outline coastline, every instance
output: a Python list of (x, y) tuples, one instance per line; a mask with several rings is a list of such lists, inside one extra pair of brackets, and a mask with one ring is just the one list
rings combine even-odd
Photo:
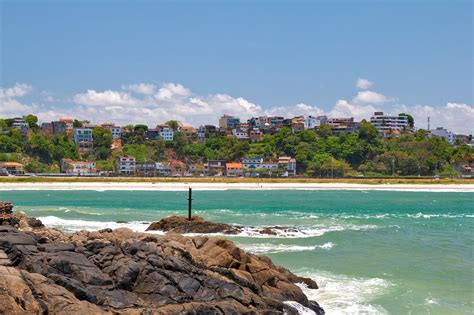
[(111, 190), (130, 191), (183, 191), (189, 188), (196, 190), (369, 190), (392, 191), (425, 191), (448, 192), (474, 192), (474, 184), (393, 184), (389, 183), (377, 184), (343, 183), (334, 182), (330, 183), (306, 183), (284, 182), (273, 183), (271, 182), (251, 182), (229, 183), (221, 182), (219, 183), (205, 182), (107, 182), (52, 182), (0, 182), (0, 191), (11, 190), (86, 190), (107, 191)]

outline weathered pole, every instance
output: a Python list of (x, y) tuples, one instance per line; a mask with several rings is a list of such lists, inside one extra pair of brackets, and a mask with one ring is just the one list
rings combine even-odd
[(189, 187), (188, 204), (188, 220), (191, 221), (192, 213), (192, 189), (193, 188)]

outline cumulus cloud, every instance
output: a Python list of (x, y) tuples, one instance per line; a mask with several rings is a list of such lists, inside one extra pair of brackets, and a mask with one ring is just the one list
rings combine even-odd
[(167, 83), (162, 86), (154, 96), (155, 99), (159, 101), (165, 101), (182, 97), (184, 98), (192, 95), (191, 91), (180, 84), (171, 83)]
[(17, 99), (30, 93), (32, 89), (32, 86), (22, 83), (16, 83), (14, 86), (6, 88), (0, 86), (0, 115), (3, 117), (19, 115), (22, 115), (33, 112), (39, 108), (36, 104), (26, 104)]
[(277, 116), (290, 117), (302, 115), (306, 115), (317, 116), (327, 114), (322, 109), (317, 106), (308, 105), (303, 103), (298, 104), (289, 106), (279, 106), (273, 107), (264, 111), (265, 114), (269, 116)]
[(154, 94), (156, 90), (156, 86), (153, 84), (141, 83), (136, 84), (124, 85), (123, 84), (122, 89), (134, 92), (138, 94), (149, 95), (150, 95)]
[(352, 99), (353, 102), (357, 104), (381, 104), (394, 101), (394, 99), (386, 96), (382, 94), (368, 90), (363, 90), (365, 91), (359, 91), (356, 96)]
[(430, 117), (430, 122), (431, 128), (442, 127), (450, 129), (455, 133), (474, 134), (474, 107), (468, 104), (449, 102), (444, 106), (438, 106), (438, 107), (426, 105), (416, 105), (412, 106), (402, 105), (397, 108), (399, 112), (404, 112), (409, 113), (415, 118), (415, 125), (419, 128), (427, 129), (427, 118)]
[(24, 96), (29, 93), (32, 89), (30, 85), (22, 83), (15, 83), (14, 87), (6, 88), (0, 87), (0, 98), (3, 99), (10, 99)]
[(222, 93), (203, 96), (194, 93), (183, 85), (176, 83), (166, 83), (157, 89), (145, 84), (135, 84), (121, 87), (125, 90), (132, 90), (136, 93), (142, 91), (143, 97), (136, 97), (127, 92), (110, 90), (102, 91), (88, 90), (87, 92), (74, 95), (73, 102), (78, 105), (83, 106), (83, 113), (85, 108), (97, 119), (115, 120), (119, 122), (134, 123), (147, 123), (153, 126), (161, 122), (172, 119), (179, 120), (184, 123), (197, 125), (207, 123), (216, 123), (220, 115), (227, 113), (238, 116), (244, 119), (263, 112), (261, 107), (241, 97), (235, 97)]
[(329, 117), (336, 117), (347, 118), (354, 117), (355, 120), (370, 119), (374, 112), (380, 110), (380, 108), (369, 105), (353, 104), (345, 100), (338, 100), (335, 105), (329, 113)]
[(373, 82), (367, 79), (361, 78), (359, 78), (356, 83), (356, 87), (360, 89), (366, 89), (370, 88), (373, 84)]
[(102, 92), (98, 92), (94, 90), (87, 90), (87, 93), (80, 93), (73, 96), (73, 102), (79, 105), (98, 106), (118, 105), (119, 106), (135, 106), (140, 104), (139, 100), (133, 97), (128, 93), (118, 91), (108, 90)]

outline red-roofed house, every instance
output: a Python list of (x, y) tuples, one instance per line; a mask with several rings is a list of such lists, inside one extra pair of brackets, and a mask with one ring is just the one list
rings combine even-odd
[(226, 172), (227, 176), (232, 177), (242, 177), (243, 175), (243, 164), (239, 162), (229, 162), (231, 163), (226, 163)]

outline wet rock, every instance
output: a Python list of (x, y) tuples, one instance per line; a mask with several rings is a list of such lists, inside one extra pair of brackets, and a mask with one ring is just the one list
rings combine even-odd
[(41, 220), (32, 217), (28, 217), (26, 221), (29, 226), (33, 228), (37, 228), (44, 227), (44, 226)]

